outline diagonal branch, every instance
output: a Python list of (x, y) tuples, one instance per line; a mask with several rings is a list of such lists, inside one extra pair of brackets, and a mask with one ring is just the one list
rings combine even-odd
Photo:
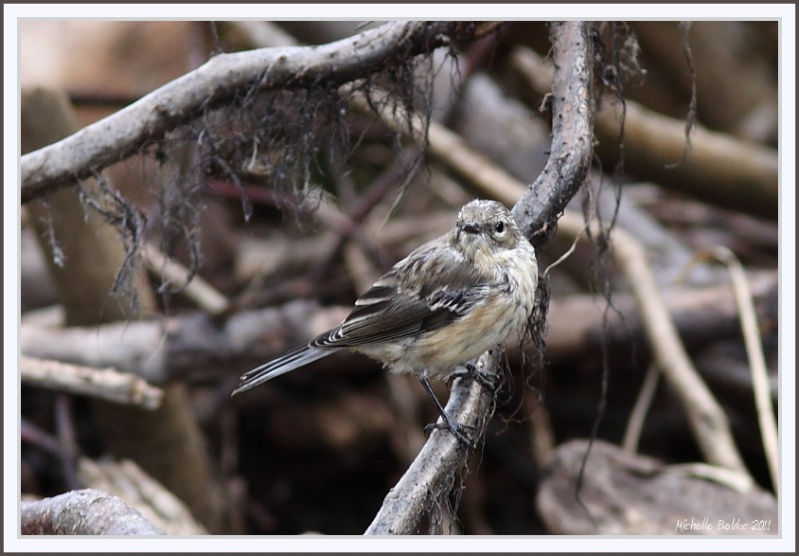
[(547, 242), (554, 232), (559, 218), (568, 203), (585, 181), (593, 159), (593, 121), (594, 117), (593, 90), (593, 52), (589, 23), (571, 21), (552, 24), (551, 38), (555, 71), (550, 98), (552, 115), (552, 137), (549, 157), (543, 171), (513, 208), (513, 215), (523, 231), (537, 250)]
[[(253, 92), (312, 86), (334, 87), (379, 71), (389, 63), (393, 64), (449, 43), (465, 30), (455, 22), (391, 22), (352, 37), (321, 46), (273, 48), (216, 56), (199, 68), (154, 91), (122, 110), (81, 130), (59, 142), (25, 155), (21, 160), (22, 189), (21, 200), (23, 204), (71, 184), (131, 155), (150, 144), (163, 138), (166, 133), (192, 120), (206, 110)], [(480, 27), (474, 27), (471, 32), (480, 32)]]
[[(469, 452), (462, 442), (449, 432), (436, 429), (394, 488), (387, 494), (380, 509), (364, 534), (371, 535), (415, 534), (423, 516), (430, 513), (431, 508), (441, 505), (450, 491), (457, 471), (465, 462)], [(492, 395), (479, 381), (469, 378), (460, 378), (455, 380), (446, 410), (449, 415), (457, 415), (459, 424), (477, 438), (482, 438), (493, 413)], [(494, 372), (498, 364), (500, 351), (495, 350), (484, 353), (477, 362), (479, 372)]]

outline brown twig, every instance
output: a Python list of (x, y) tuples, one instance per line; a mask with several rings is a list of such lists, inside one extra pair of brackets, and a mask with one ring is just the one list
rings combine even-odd
[(165, 282), (175, 288), (180, 288), (178, 290), (204, 311), (213, 316), (219, 316), (230, 310), (230, 304), (226, 297), (199, 276), (194, 275), (184, 266), (168, 257), (158, 248), (149, 244), (145, 244), (143, 250), (144, 261), (150, 271), (158, 275)]
[(74, 424), (74, 420), (72, 406), (72, 399), (67, 395), (62, 393), (55, 396), (55, 420), (58, 439), (62, 453), (62, 467), (65, 477), (65, 482), (68, 489), (76, 489), (81, 486), (78, 480), (76, 467), (80, 452), (78, 445)]

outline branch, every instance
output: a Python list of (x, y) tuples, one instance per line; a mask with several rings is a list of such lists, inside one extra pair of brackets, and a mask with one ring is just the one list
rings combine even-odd
[(22, 355), (20, 359), (20, 376), (23, 383), (63, 391), (91, 396), (117, 403), (136, 405), (152, 410), (160, 406), (163, 396), (163, 391), (150, 385), (139, 377), (109, 368), (100, 369), (63, 363), (59, 361), (32, 358)]
[[(461, 441), (447, 431), (433, 430), (431, 436), (406, 472), (386, 497), (379, 511), (365, 533), (369, 535), (388, 535), (415, 534), (421, 519), (430, 512), (432, 508), (443, 503), (451, 488), (457, 471), (465, 462), (468, 451)], [(494, 412), (491, 394), (476, 380), (469, 378), (455, 379), (450, 397), (445, 409), (448, 415), (457, 415), (459, 424), (468, 428), (469, 434), (481, 439)], [(484, 353), (477, 362), (479, 373), (495, 374), (499, 359), (499, 350)], [(440, 417), (438, 424), (443, 424)]]
[(143, 254), (147, 266), (151, 272), (159, 276), (163, 282), (168, 284), (182, 293), (204, 311), (213, 316), (220, 316), (230, 311), (230, 304), (226, 297), (200, 276), (193, 275), (191, 271), (176, 261), (170, 258), (162, 251), (153, 245), (144, 243)]
[(549, 157), (543, 171), (512, 210), (514, 217), (535, 248), (539, 250), (549, 239), (556, 229), (558, 219), (568, 203), (585, 181), (593, 159), (593, 49), (589, 34), (590, 24), (571, 21), (552, 24), (553, 63), (556, 68), (550, 96), (552, 112), (552, 139)]
[(75, 133), (59, 142), (26, 155), (21, 158), (21, 200), (23, 204), (69, 185), (129, 156), (164, 137), (167, 132), (190, 121), (209, 109), (231, 101), (244, 92), (277, 90), (322, 84), (334, 87), (381, 70), (388, 63), (397, 63), (396, 57), (406, 58), (427, 52), (454, 39), (461, 28), (455, 22), (390, 22), (380, 27), (340, 41), (321, 46), (262, 49), (232, 54), (220, 54), (196, 70), (152, 92), (126, 108)]
[(717, 247), (715, 255), (720, 261), (728, 266), (741, 318), (741, 327), (751, 370), (753, 390), (762, 440), (774, 491), (779, 493), (779, 446), (776, 420), (769, 392), (767, 367), (758, 328), (752, 288), (740, 262), (727, 247)]
[(135, 509), (119, 498), (94, 489), (83, 489), (32, 502), (28, 501), (21, 502), (21, 535), (161, 535), (165, 533), (150, 523)]

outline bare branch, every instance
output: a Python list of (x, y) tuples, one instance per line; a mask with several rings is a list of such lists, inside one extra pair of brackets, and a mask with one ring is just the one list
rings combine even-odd
[(570, 21), (552, 24), (551, 39), (555, 72), (551, 90), (552, 128), (552, 139), (549, 157), (543, 171), (513, 209), (513, 215), (526, 235), (537, 249), (547, 242), (556, 229), (558, 219), (568, 203), (585, 181), (593, 159), (593, 122), (594, 112), (593, 85), (593, 48), (589, 35), (590, 23)]
[(252, 90), (265, 91), (323, 84), (333, 87), (378, 71), (394, 56), (412, 57), (449, 43), (461, 28), (455, 22), (390, 22), (378, 28), (366, 31), (356, 36), (322, 46), (262, 49), (232, 54), (220, 54), (199, 68), (160, 88), (124, 109), (81, 130), (57, 143), (23, 156), (21, 160), (22, 189), (21, 198), (23, 204), (87, 177), (113, 163), (124, 159), (147, 145), (159, 140), (169, 131), (191, 120), (206, 110), (232, 100), (235, 96)]
[[(437, 504), (443, 504), (452, 487), (456, 472), (465, 462), (468, 451), (461, 441), (447, 431), (434, 430), (423, 448), (403, 476), (385, 498), (384, 503), (365, 533), (370, 535), (407, 534), (417, 533), (419, 522)], [(470, 378), (459, 378), (454, 382), (449, 400), (445, 408), (448, 414), (458, 416), (458, 423), (467, 428), (475, 438), (482, 438), (494, 409), (490, 393), (477, 381)], [(482, 373), (496, 373), (499, 351), (485, 352), (478, 361), (477, 368)]]
[(150, 523), (135, 509), (119, 498), (94, 489), (83, 489), (32, 502), (26, 501), (21, 502), (21, 535), (162, 535), (165, 533)]
[[(779, 533), (777, 501), (771, 494), (754, 484), (748, 476), (704, 464), (666, 465), (650, 457), (631, 454), (617, 446), (601, 440), (594, 441), (591, 459), (591, 473), (585, 473), (581, 497), (582, 507), (574, 495), (574, 482), (587, 446), (587, 440), (572, 440), (557, 447), (552, 466), (539, 487), (536, 503), (538, 511), (550, 533), (578, 535), (598, 534), (647, 535), (705, 534), (716, 535), (742, 534), (747, 535), (774, 535)], [(753, 528), (752, 522), (763, 523), (760, 528)], [(735, 509), (735, 516), (730, 516), (731, 509)], [(732, 521), (737, 521), (739, 525), (735, 528)]]
[(118, 403), (136, 405), (152, 410), (157, 408), (161, 403), (164, 391), (152, 386), (137, 376), (119, 372), (112, 368), (94, 368), (63, 363), (59, 361), (32, 358), (22, 355), (20, 359), (20, 375), (23, 383), (63, 391), (91, 396)]

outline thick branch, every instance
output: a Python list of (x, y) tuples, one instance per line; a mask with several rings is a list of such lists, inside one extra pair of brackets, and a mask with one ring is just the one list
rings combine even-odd
[(162, 531), (147, 521), (138, 511), (117, 497), (92, 489), (71, 492), (33, 502), (22, 501), (21, 506), (21, 535), (164, 535)]
[[(415, 534), (420, 521), (435, 506), (441, 503), (450, 491), (455, 477), (455, 472), (464, 464), (468, 451), (461, 441), (447, 431), (434, 430), (423, 448), (403, 476), (386, 497), (381, 508), (364, 534), (377, 535)], [(449, 415), (457, 415), (459, 423), (477, 438), (482, 438), (493, 411), (491, 396), (479, 382), (470, 378), (459, 378), (454, 383), (449, 401), (445, 409)], [(481, 373), (496, 373), (499, 356), (499, 351), (488, 351), (479, 359), (477, 367)]]
[(322, 46), (262, 49), (239, 53), (218, 55), (196, 70), (156, 90), (124, 109), (85, 128), (57, 143), (23, 156), (21, 162), (22, 187), (21, 200), (25, 203), (87, 177), (113, 163), (124, 159), (147, 145), (159, 140), (169, 131), (192, 120), (205, 110), (232, 101), (235, 97), (254, 90), (265, 91), (315, 85), (336, 86), (378, 71), (390, 60), (396, 64), (396, 56), (411, 57), (448, 43), (459, 27), (454, 22), (392, 22), (352, 37)]
[[(601, 440), (594, 441), (589, 462), (591, 473), (585, 473), (579, 500), (574, 493), (574, 485), (585, 453), (588, 448), (586, 440), (573, 440), (558, 446), (551, 467), (539, 486), (536, 503), (539, 514), (549, 532), (555, 534), (580, 535), (598, 534), (611, 535), (652, 535), (707, 534), (719, 536), (734, 534), (758, 535), (778, 533), (778, 504), (774, 497), (753, 483), (747, 476), (703, 464), (666, 465), (650, 457), (626, 453), (619, 447)], [(748, 524), (747, 528), (729, 528), (730, 512), (734, 512), (737, 523)], [(768, 522), (769, 528), (752, 529), (752, 522)], [(704, 527), (691, 527), (692, 519)]]
[(571, 21), (552, 24), (551, 38), (555, 72), (551, 95), (552, 123), (552, 139), (549, 157), (543, 171), (513, 209), (513, 215), (532, 244), (538, 249), (545, 244), (554, 232), (558, 219), (568, 203), (585, 181), (592, 163), (593, 121), (594, 108), (592, 91), (593, 67), (592, 44), (589, 35), (590, 24)]

